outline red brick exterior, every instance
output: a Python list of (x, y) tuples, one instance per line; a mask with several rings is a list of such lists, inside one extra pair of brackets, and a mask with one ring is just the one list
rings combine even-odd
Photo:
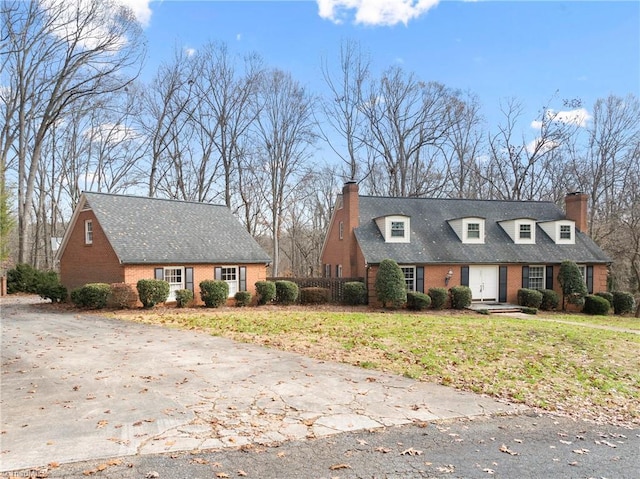
[[(155, 268), (172, 266), (177, 267), (192, 267), (194, 274), (194, 298), (197, 304), (202, 304), (200, 297), (199, 283), (206, 279), (214, 279), (214, 267), (219, 266), (246, 266), (246, 281), (247, 289), (255, 298), (255, 282), (267, 279), (267, 268), (265, 264), (177, 264), (121, 264), (105, 234), (92, 211), (88, 210), (80, 212), (74, 227), (69, 236), (60, 260), (60, 276), (62, 284), (70, 291), (85, 284), (97, 282), (106, 283), (126, 283), (131, 285), (135, 288), (137, 281), (141, 279), (153, 279), (155, 274)], [(85, 220), (92, 220), (93, 230), (93, 239), (92, 244), (85, 244)]]

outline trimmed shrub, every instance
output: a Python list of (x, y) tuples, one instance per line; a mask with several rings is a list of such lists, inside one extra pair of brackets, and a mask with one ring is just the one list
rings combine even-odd
[(166, 301), (169, 295), (170, 290), (169, 283), (163, 280), (149, 279), (142, 279), (137, 282), (136, 288), (138, 292), (138, 296), (144, 308), (151, 308), (158, 304)]
[(574, 261), (562, 261), (560, 268), (558, 278), (563, 294), (563, 310), (566, 302), (580, 306), (584, 304), (584, 298), (588, 293), (585, 283), (579, 268)]
[(313, 287), (300, 288), (300, 302), (303, 304), (322, 304), (330, 302), (330, 297), (331, 291), (327, 288)]
[(205, 280), (199, 283), (200, 289), (201, 300), (204, 302), (206, 307), (219, 307), (227, 302), (229, 294), (229, 285), (225, 281), (217, 280)]
[(421, 311), (429, 308), (431, 304), (431, 298), (426, 294), (418, 292), (407, 292), (407, 308), (411, 310), (417, 311)]
[(107, 304), (107, 300), (110, 290), (110, 285), (105, 283), (89, 283), (81, 287), (74, 289), (71, 293), (71, 301), (78, 307), (90, 309), (100, 309), (105, 308)]
[(541, 290), (542, 294), (542, 301), (540, 305), (540, 309), (549, 311), (550, 310), (554, 310), (558, 307), (560, 299), (558, 294), (556, 291), (549, 289)]
[(37, 293), (37, 288), (39, 276), (39, 271), (34, 268), (30, 265), (25, 263), (21, 263), (14, 266), (16, 267), (7, 271), (7, 294), (12, 294), (20, 292), (31, 293)]
[(612, 293), (613, 295), (613, 306), (615, 315), (620, 315), (630, 313), (634, 311), (635, 307), (635, 302), (632, 293), (617, 291)]
[(598, 292), (594, 294), (605, 299), (609, 302), (610, 307), (613, 307), (613, 294), (610, 292)]
[(522, 310), (523, 313), (531, 315), (536, 315), (538, 310), (536, 309), (538, 308), (527, 307), (523, 307)]
[(348, 305), (361, 305), (367, 303), (367, 291), (365, 283), (361, 282), (354, 281), (352, 282), (348, 282), (344, 284), (343, 296), (344, 298), (344, 303)]
[(297, 284), (293, 282), (284, 280), (279, 280), (275, 282), (276, 294), (276, 303), (284, 305), (292, 304), (298, 299), (299, 289)]
[(176, 306), (179, 308), (183, 308), (189, 306), (193, 302), (194, 296), (193, 292), (189, 289), (180, 289), (175, 292), (176, 302)]
[(255, 283), (256, 291), (258, 297), (257, 301), (258, 305), (264, 305), (271, 302), (275, 300), (276, 296), (276, 286), (274, 282), (270, 281), (259, 281)]
[(249, 305), (250, 305), (252, 297), (251, 293), (248, 291), (240, 291), (236, 293), (234, 297), (236, 302), (236, 307), (245, 307)]
[(586, 295), (585, 298), (583, 313), (593, 315), (607, 315), (610, 309), (610, 305), (606, 298), (601, 297), (596, 295)]
[(67, 300), (68, 293), (66, 287), (61, 284), (57, 273), (53, 271), (47, 271), (45, 272), (38, 272), (38, 280), (36, 290), (37, 294), (42, 298), (51, 300), (52, 303), (59, 303)]
[(375, 280), (375, 288), (377, 297), (384, 307), (390, 306), (397, 308), (403, 305), (407, 299), (407, 289), (404, 275), (397, 262), (391, 259), (385, 259), (381, 261)]
[(135, 290), (132, 285), (125, 283), (112, 283), (110, 286), (110, 291), (107, 300), (107, 306), (119, 309), (126, 309), (134, 306), (138, 298)]
[(445, 305), (448, 297), (448, 293), (446, 288), (438, 287), (433, 287), (428, 290), (428, 294), (431, 299), (431, 307), (438, 310), (443, 308)]
[(472, 293), (471, 289), (467, 286), (453, 286), (449, 291), (451, 295), (451, 307), (454, 309), (464, 309), (471, 305), (472, 299)]
[(543, 298), (543, 293), (537, 290), (525, 288), (522, 288), (517, 291), (518, 304), (522, 306), (534, 308), (538, 309), (541, 305)]

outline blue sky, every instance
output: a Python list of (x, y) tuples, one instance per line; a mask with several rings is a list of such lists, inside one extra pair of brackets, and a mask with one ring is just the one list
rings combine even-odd
[[(207, 40), (224, 41), (237, 53), (256, 51), (271, 66), (290, 71), (296, 79), (317, 93), (322, 93), (324, 86), (320, 70), (321, 57), (325, 56), (330, 62), (337, 62), (341, 42), (346, 39), (357, 40), (371, 56), (374, 68), (379, 71), (397, 63), (426, 81), (435, 80), (453, 88), (472, 91), (478, 95), (490, 128), (498, 121), (498, 107), (501, 99), (515, 97), (523, 101), (528, 122), (544, 104), (561, 110), (563, 98), (581, 98), (588, 110), (597, 98), (609, 95), (640, 94), (640, 1), (567, 1), (479, 1), (475, 2), (423, 0), (424, 9), (414, 0), (381, 1), (357, 0), (250, 1), (171, 1), (121, 0), (135, 1), (148, 38), (149, 54), (142, 79), (150, 79), (161, 62), (171, 60), (175, 48), (198, 50)], [(386, 17), (374, 9), (376, 3), (387, 6)], [(320, 4), (326, 14), (334, 6), (334, 17), (320, 16)]]

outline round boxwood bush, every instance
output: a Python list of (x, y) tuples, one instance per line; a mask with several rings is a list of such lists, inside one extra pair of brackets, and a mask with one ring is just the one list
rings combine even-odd
[(558, 307), (560, 299), (558, 294), (556, 291), (549, 289), (541, 290), (542, 294), (542, 301), (540, 305), (540, 309), (549, 311), (550, 310), (554, 310)]
[(71, 301), (78, 307), (92, 309), (101, 309), (106, 307), (109, 293), (110, 291), (110, 285), (105, 283), (89, 283), (81, 287), (74, 289), (71, 293)]
[(252, 297), (251, 293), (248, 291), (240, 291), (236, 293), (234, 297), (236, 302), (236, 307), (245, 307), (249, 305), (250, 305)]
[(175, 292), (176, 302), (176, 306), (179, 308), (183, 308), (189, 306), (192, 302), (194, 298), (193, 292), (189, 289), (180, 289)]
[(217, 280), (205, 280), (199, 283), (201, 299), (207, 307), (219, 307), (224, 304), (225, 304), (229, 295), (229, 285), (225, 281)]
[(300, 302), (303, 304), (321, 304), (328, 303), (330, 299), (331, 294), (329, 288), (313, 287), (306, 287), (300, 289)]
[(445, 305), (448, 297), (448, 293), (446, 288), (438, 287), (433, 287), (428, 290), (428, 294), (431, 299), (431, 307), (438, 310), (443, 308)]
[(259, 281), (255, 283), (257, 297), (257, 301), (258, 305), (265, 305), (275, 300), (276, 294), (276, 286), (274, 282), (270, 281)]
[(375, 281), (375, 287), (377, 299), (382, 303), (383, 307), (391, 306), (397, 308), (403, 305), (407, 299), (407, 289), (404, 275), (397, 262), (391, 259), (383, 259), (379, 266)]
[(620, 315), (629, 313), (633, 312), (635, 307), (635, 302), (632, 293), (617, 291), (612, 293), (613, 297), (613, 305), (614, 311), (616, 315)]
[(114, 283), (110, 284), (110, 291), (107, 300), (107, 306), (111, 308), (124, 309), (135, 306), (138, 299), (138, 296), (133, 286), (130, 284), (121, 282), (123, 283)]
[(467, 286), (455, 286), (449, 289), (451, 296), (451, 307), (454, 309), (464, 309), (471, 305), (472, 299), (472, 293), (471, 289)]
[(140, 301), (144, 308), (151, 308), (158, 304), (166, 301), (169, 295), (170, 291), (169, 283), (163, 280), (153, 279), (142, 279), (137, 282), (136, 287)]
[(367, 291), (365, 283), (361, 282), (354, 281), (350, 282), (346, 282), (344, 285), (343, 294), (343, 300), (345, 304), (350, 305), (361, 305), (367, 303)]
[(426, 294), (419, 292), (407, 292), (407, 308), (411, 310), (417, 311), (421, 311), (429, 308), (431, 304), (431, 298)]
[(534, 308), (539, 308), (542, 302), (543, 298), (543, 293), (537, 290), (525, 288), (522, 288), (518, 290), (517, 296), (519, 305), (522, 306)]
[(299, 289), (297, 284), (293, 282), (285, 280), (279, 280), (275, 282), (276, 292), (276, 303), (284, 305), (292, 304), (298, 299)]
[(609, 303), (611, 308), (613, 305), (613, 294), (610, 292), (605, 292), (607, 291), (603, 292), (599, 292), (595, 293), (595, 295), (606, 299)]
[(601, 297), (596, 295), (586, 295), (585, 298), (585, 303), (583, 309), (583, 313), (593, 315), (607, 315), (610, 309), (610, 305), (606, 298)]

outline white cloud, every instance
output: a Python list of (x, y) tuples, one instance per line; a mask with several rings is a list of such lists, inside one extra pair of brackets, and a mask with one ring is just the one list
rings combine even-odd
[[(572, 124), (583, 128), (586, 127), (588, 122), (592, 117), (584, 107), (572, 110), (555, 112), (554, 110), (547, 110), (546, 115), (548, 120), (568, 124)], [(535, 120), (531, 122), (531, 127), (535, 129), (540, 129), (542, 126), (542, 120)]]
[(191, 57), (195, 55), (197, 51), (196, 50), (195, 48), (187, 47), (186, 46), (184, 50), (187, 57)]
[(556, 148), (560, 146), (560, 143), (555, 141), (549, 140), (545, 141), (540, 137), (533, 140), (526, 145), (526, 149), (529, 154), (534, 153), (537, 149), (541, 153), (545, 153), (551, 151)]
[(83, 134), (93, 141), (102, 143), (115, 144), (125, 141), (130, 141), (139, 139), (141, 136), (138, 132), (121, 124), (105, 123), (87, 130)]
[(409, 21), (422, 15), (438, 4), (439, 0), (317, 0), (320, 17), (327, 19), (337, 24), (342, 24), (349, 11), (355, 10), (355, 23), (372, 26), (390, 26), (402, 23), (406, 26)]
[(151, 0), (116, 0), (121, 4), (130, 8), (138, 22), (144, 27), (149, 26), (152, 14), (152, 11), (149, 5)]

